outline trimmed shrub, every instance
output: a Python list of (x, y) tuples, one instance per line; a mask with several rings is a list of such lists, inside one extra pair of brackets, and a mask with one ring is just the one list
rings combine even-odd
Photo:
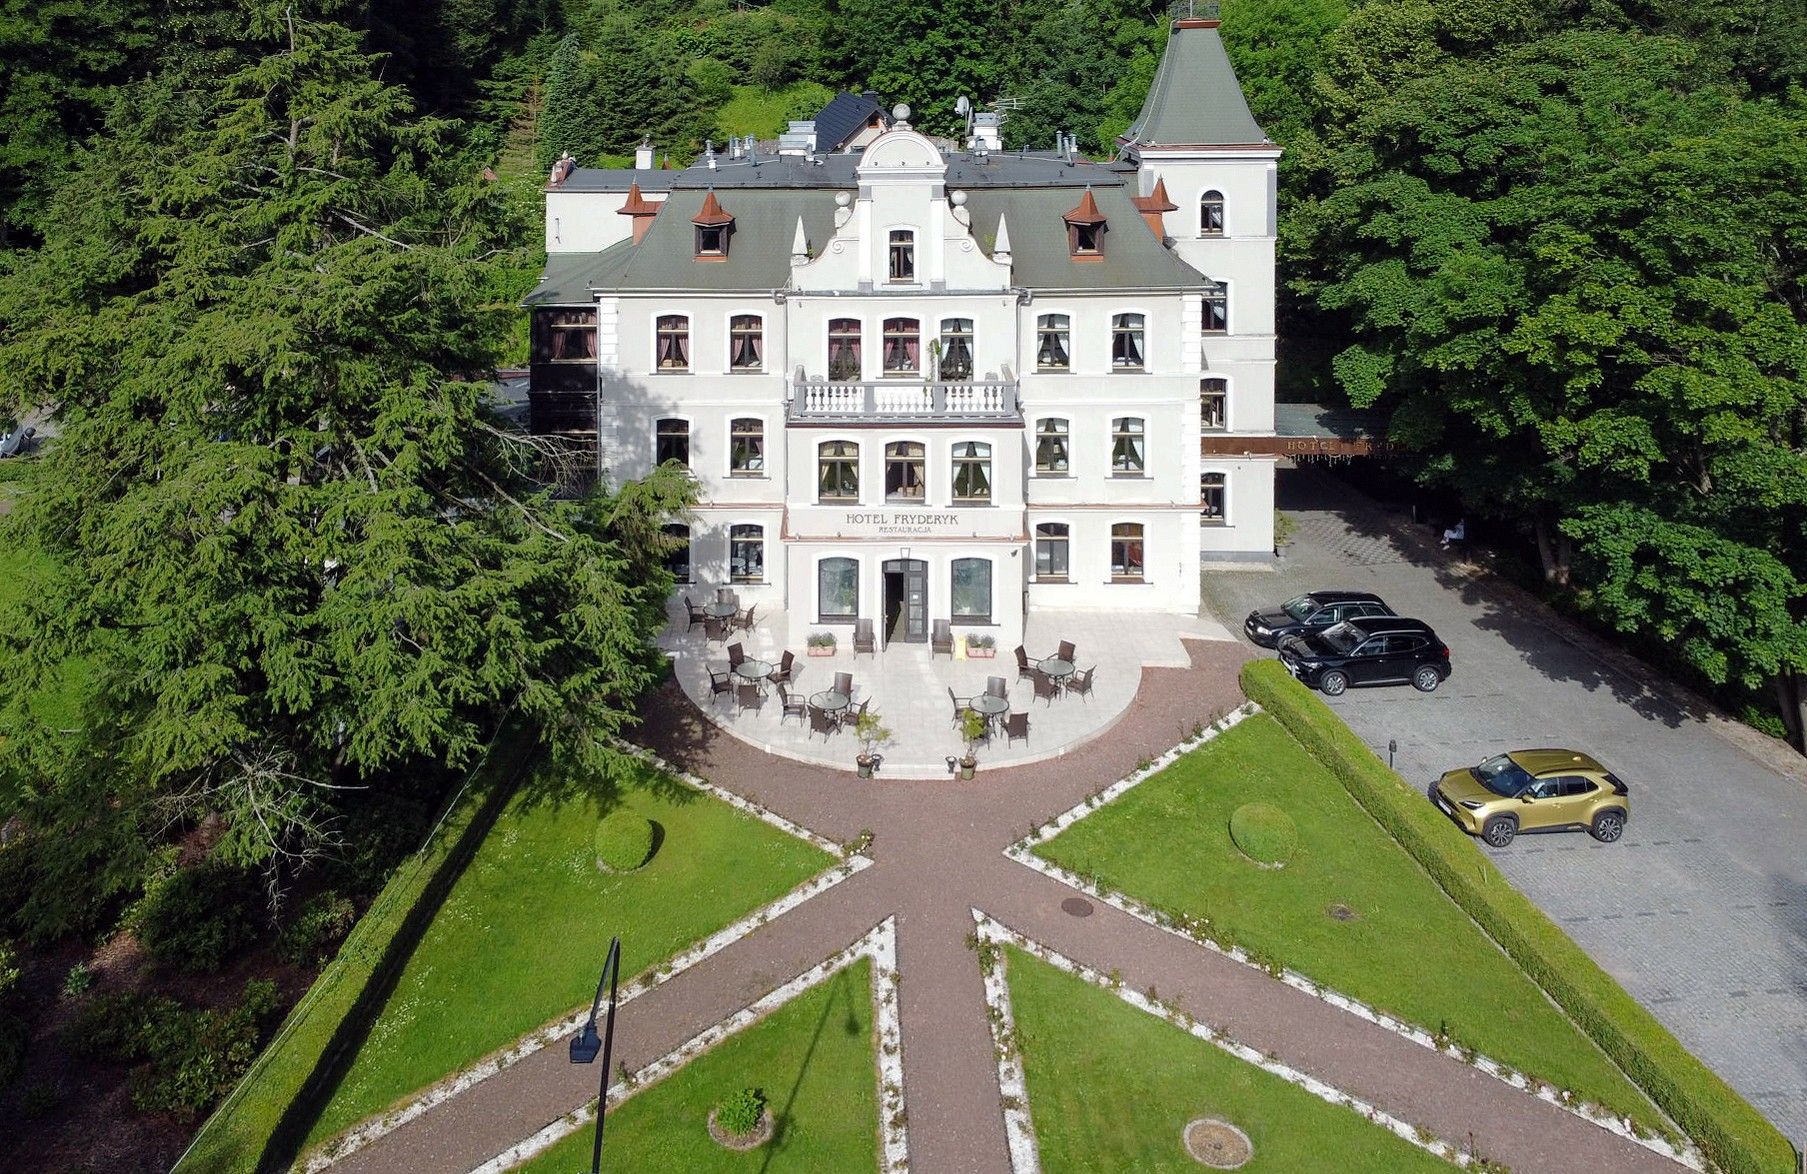
[(1458, 829), (1373, 753), (1325, 705), (1291, 677), (1277, 660), (1246, 663), (1241, 677), (1245, 695), (1262, 706), (1335, 775), (1355, 799), (1505, 951), (1700, 1147), (1712, 1163), (1732, 1174), (1784, 1174), (1796, 1168), (1792, 1145), (1770, 1122), (1694, 1056), (1515, 887)]
[(356, 908), (350, 900), (330, 889), (314, 895), (301, 906), (294, 918), (279, 934), (276, 947), (279, 957), (292, 964), (308, 964), (324, 960), (328, 953), (350, 930), (357, 920)]
[(1297, 850), (1298, 836), (1296, 824), (1285, 811), (1266, 803), (1250, 803), (1238, 807), (1229, 818), (1229, 830), (1232, 840), (1241, 852), (1255, 862), (1268, 865), (1283, 865)]
[(598, 862), (605, 870), (612, 872), (627, 872), (636, 870), (646, 864), (652, 855), (654, 834), (651, 822), (641, 815), (626, 809), (617, 809), (599, 821), (593, 841)]
[(152, 959), (161, 965), (189, 972), (217, 971), (226, 959), (256, 935), (249, 905), (258, 888), (252, 876), (242, 870), (206, 864), (154, 876), (145, 886), (144, 894), (127, 913), (125, 923)]
[(760, 1090), (752, 1088), (742, 1088), (729, 1095), (716, 1109), (716, 1123), (726, 1133), (732, 1136), (741, 1137), (751, 1133), (758, 1127), (765, 1107), (765, 1098)]

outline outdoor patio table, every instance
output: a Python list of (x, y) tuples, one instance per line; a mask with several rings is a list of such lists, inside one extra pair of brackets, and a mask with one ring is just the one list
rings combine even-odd
[(704, 605), (702, 609), (706, 615), (718, 619), (726, 619), (737, 615), (739, 610), (736, 604), (716, 601)]
[(1062, 681), (1071, 676), (1075, 670), (1075, 666), (1073, 662), (1055, 657), (1042, 659), (1039, 663), (1039, 669), (1057, 683)]
[(749, 681), (760, 682), (770, 675), (774, 667), (771, 663), (756, 659), (749, 658), (742, 661), (734, 667), (733, 672), (738, 676)]
[(988, 694), (981, 694), (970, 698), (969, 707), (984, 716), (988, 722), (994, 722), (1010, 710), (1010, 701), (1006, 698)]
[(827, 690), (813, 693), (809, 699), (811, 705), (829, 713), (838, 713), (847, 709), (850, 704), (851, 699), (848, 694), (832, 690)]

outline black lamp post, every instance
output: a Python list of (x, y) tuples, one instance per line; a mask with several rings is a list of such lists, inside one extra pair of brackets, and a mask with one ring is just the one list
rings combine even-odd
[[(594, 1063), (600, 1049), (602, 1063), (596, 1125), (592, 1156), (591, 1174), (599, 1174), (607, 1091), (612, 1053), (612, 1040), (616, 1009), (620, 954), (620, 940), (616, 935), (612, 940), (599, 981), (589, 1018), (581, 1032), (570, 1040), (570, 1061), (574, 1064)], [(603, 1033), (599, 1040), (596, 1021), (604, 984), (609, 987), (609, 1004)]]

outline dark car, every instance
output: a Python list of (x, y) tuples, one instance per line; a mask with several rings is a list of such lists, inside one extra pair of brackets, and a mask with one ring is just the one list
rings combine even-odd
[(1281, 639), (1351, 619), (1374, 616), (1390, 616), (1395, 614), (1385, 602), (1372, 593), (1343, 590), (1313, 591), (1287, 601), (1278, 608), (1254, 610), (1245, 620), (1245, 633), (1259, 646), (1275, 648)]
[(1409, 683), (1424, 693), (1435, 690), (1451, 673), (1449, 649), (1426, 623), (1417, 620), (1390, 616), (1358, 618), (1283, 639), (1278, 650), (1281, 662), (1298, 680), (1331, 696), (1340, 695), (1350, 686)]

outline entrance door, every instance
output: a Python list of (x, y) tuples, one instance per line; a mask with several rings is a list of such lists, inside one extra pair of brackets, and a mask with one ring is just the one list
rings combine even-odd
[(885, 641), (897, 640), (910, 643), (928, 642), (927, 591), (927, 564), (923, 560), (887, 560), (883, 565)]

